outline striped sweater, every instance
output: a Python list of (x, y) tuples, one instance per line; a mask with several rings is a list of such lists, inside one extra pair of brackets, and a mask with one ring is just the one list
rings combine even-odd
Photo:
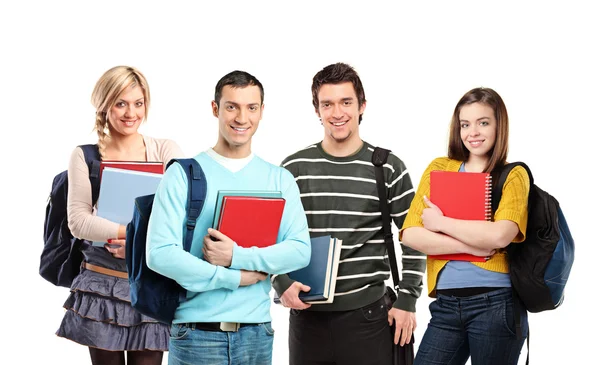
[[(311, 306), (308, 310), (321, 311), (339, 311), (357, 309), (375, 301), (383, 295), (385, 290), (385, 281), (391, 274), (384, 239), (374, 167), (370, 161), (374, 147), (366, 142), (356, 154), (345, 157), (335, 157), (327, 154), (319, 143), (308, 147), (288, 157), (282, 162), (282, 166), (292, 173), (299, 187), (311, 237), (330, 235), (343, 241), (334, 300), (333, 304), (320, 304)], [(401, 228), (414, 194), (412, 182), (404, 164), (396, 155), (390, 154), (384, 170), (391, 216), (397, 227)], [(400, 293), (394, 307), (414, 313), (417, 299), (421, 294), (425, 265), (425, 255), (400, 243), (402, 254)], [(280, 296), (293, 282), (287, 275), (279, 275), (272, 280), (274, 288)]]

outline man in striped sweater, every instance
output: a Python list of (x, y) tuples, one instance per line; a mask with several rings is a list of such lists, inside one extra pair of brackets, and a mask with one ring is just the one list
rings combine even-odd
[[(392, 342), (403, 344), (408, 343), (416, 326), (415, 303), (421, 292), (426, 256), (402, 244), (402, 278), (398, 300), (388, 312), (384, 296), (386, 286), (384, 282), (390, 275), (390, 268), (384, 240), (374, 168), (371, 159), (374, 147), (360, 139), (359, 127), (366, 104), (365, 95), (360, 78), (353, 68), (346, 64), (338, 63), (326, 67), (314, 76), (312, 86), (313, 104), (324, 128), (324, 140), (286, 158), (281, 165), (292, 173), (299, 187), (311, 237), (330, 235), (343, 241), (334, 300), (332, 304), (306, 304), (298, 299), (299, 290), (308, 291), (310, 287), (293, 281), (286, 275), (275, 276), (273, 284), (284, 306), (290, 308), (289, 345), (290, 364), (387, 365), (392, 364)], [(390, 154), (384, 170), (391, 216), (397, 227), (401, 227), (414, 195), (414, 189), (404, 163), (395, 154)], [(397, 330), (395, 334), (389, 329), (395, 320)]]

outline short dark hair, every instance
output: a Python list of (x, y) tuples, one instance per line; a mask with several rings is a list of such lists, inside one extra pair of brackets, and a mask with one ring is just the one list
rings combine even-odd
[[(359, 108), (366, 102), (364, 89), (360, 78), (357, 72), (350, 65), (343, 63), (337, 63), (326, 66), (313, 77), (312, 89), (313, 105), (317, 111), (318, 110), (319, 102), (318, 97), (318, 93), (322, 85), (327, 84), (338, 84), (346, 82), (351, 82), (354, 88), (358, 101), (358, 106)], [(359, 125), (362, 120), (362, 113), (359, 117)]]
[(235, 70), (227, 74), (220, 79), (217, 83), (215, 89), (214, 100), (218, 107), (222, 95), (222, 91), (225, 86), (231, 86), (235, 88), (243, 88), (249, 86), (258, 86), (260, 91), (261, 99), (261, 106), (264, 101), (264, 90), (262, 85), (258, 79), (252, 75), (244, 71)]

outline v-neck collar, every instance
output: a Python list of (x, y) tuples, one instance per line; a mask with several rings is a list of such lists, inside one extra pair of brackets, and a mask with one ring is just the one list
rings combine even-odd
[(216, 152), (211, 148), (208, 148), (205, 152), (211, 159), (222, 167), (226, 170), (235, 175), (244, 170), (256, 156), (252, 153), (248, 156), (244, 158), (238, 159), (228, 158), (221, 155)]

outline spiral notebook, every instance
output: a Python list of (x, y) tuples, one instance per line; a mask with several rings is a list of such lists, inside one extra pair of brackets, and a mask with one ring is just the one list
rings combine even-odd
[[(492, 188), (491, 175), (487, 173), (459, 172), (444, 171), (432, 171), (430, 174), (430, 199), (432, 203), (439, 207), (445, 216), (457, 219), (468, 220), (491, 220), (491, 194)], [(490, 257), (481, 257), (468, 254), (448, 254), (444, 255), (430, 255), (431, 258), (442, 260), (455, 260), (477, 262), (484, 262)]]

